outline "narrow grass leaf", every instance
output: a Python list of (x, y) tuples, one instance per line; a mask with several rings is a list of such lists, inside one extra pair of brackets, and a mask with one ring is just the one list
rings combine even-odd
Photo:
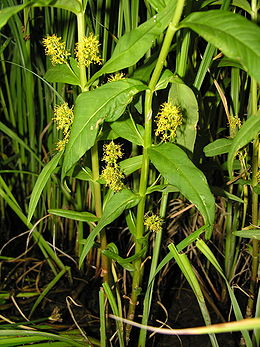
[(215, 216), (215, 203), (214, 198), (210, 190), (206, 179), (204, 175), (192, 162), (188, 157), (185, 152), (176, 145), (171, 143), (166, 143), (149, 148), (148, 151), (151, 161), (157, 169), (168, 182), (178, 188), (182, 194), (196, 206), (204, 218), (205, 222), (209, 227), (206, 233), (206, 237), (210, 238)]
[(81, 212), (63, 209), (50, 209), (49, 208), (48, 213), (58, 216), (62, 217), (79, 221), (84, 222), (95, 222), (99, 220), (100, 219), (93, 214), (89, 212)]
[(232, 232), (233, 235), (240, 237), (254, 239), (260, 240), (260, 229), (252, 229), (248, 230), (240, 230)]
[[(223, 272), (221, 267), (218, 262), (216, 258), (210, 249), (203, 240), (200, 239), (196, 241), (196, 245), (198, 248), (210, 262), (215, 268), (225, 281), (229, 294), (234, 312), (237, 321), (242, 320), (243, 316), (240, 308), (236, 298), (234, 292), (230, 286), (228, 281)], [(241, 332), (245, 340), (246, 344), (247, 347), (253, 347), (252, 342), (249, 333), (245, 330), (241, 330)]]
[[(104, 290), (107, 297), (113, 313), (114, 315), (119, 316), (119, 310), (116, 301), (110, 288), (107, 282), (102, 284), (104, 289)], [(116, 322), (117, 327), (119, 342), (120, 347), (124, 347), (123, 330), (123, 323), (119, 321)]]
[(112, 222), (123, 213), (124, 210), (131, 208), (137, 205), (140, 199), (139, 197), (130, 190), (125, 189), (113, 195), (109, 201), (107, 202), (102, 216), (99, 221), (98, 225), (92, 230), (87, 239), (82, 252), (80, 256), (79, 263), (79, 267), (81, 267), (85, 258), (90, 250), (94, 246), (94, 241), (96, 237), (104, 227)]
[(186, 17), (180, 24), (180, 28), (188, 27), (196, 32), (213, 45), (222, 51), (224, 55), (242, 64), (246, 72), (260, 83), (260, 72), (259, 68), (260, 62), (260, 28), (254, 23), (237, 14), (221, 10), (213, 10), (205, 12), (195, 12)]
[(28, 145), (12, 130), (0, 121), (0, 131), (4, 132), (6, 135), (10, 137), (13, 141), (18, 143), (28, 151), (33, 157), (36, 161), (42, 165), (43, 165), (41, 161), (38, 157)]
[[(202, 315), (206, 325), (210, 325), (211, 323), (210, 317), (205, 301), (203, 294), (196, 276), (188, 258), (185, 254), (179, 254), (176, 248), (173, 244), (172, 244), (168, 246), (168, 247), (174, 258), (179, 267), (186, 278), (194, 293), (198, 302)], [(219, 346), (215, 335), (213, 334), (209, 334), (209, 337), (213, 346), (215, 347)]]
[(71, 269), (68, 267), (64, 267), (64, 269), (59, 272), (55, 277), (46, 287), (39, 296), (33, 306), (30, 313), (29, 317), (30, 317), (41, 302), (48, 293), (56, 284), (65, 273)]
[(236, 135), (232, 140), (232, 144), (229, 151), (228, 156), (227, 164), (230, 177), (232, 177), (233, 162), (236, 154), (238, 151), (240, 149), (246, 145), (260, 134), (260, 111), (258, 111), (257, 114), (248, 118), (239, 130)]
[(62, 171), (62, 177), (63, 179), (66, 173), (85, 153), (88, 150), (94, 145), (99, 128), (100, 125), (105, 121), (111, 122), (114, 121), (120, 117), (128, 104), (132, 101), (133, 96), (139, 92), (145, 90), (146, 86), (139, 81), (131, 79), (125, 79), (118, 81), (108, 83), (92, 91), (81, 93), (77, 98), (74, 112), (75, 114), (75, 118), (73, 123), (69, 142), (66, 147), (64, 161)]
[(99, 292), (99, 308), (100, 326), (100, 346), (102, 347), (106, 347), (106, 324), (105, 305), (105, 299), (104, 290), (102, 287)]
[(152, 46), (159, 35), (161, 35), (167, 27), (171, 20), (173, 15), (174, 10), (176, 6), (176, 1), (170, 1), (167, 6), (159, 13), (144, 23), (124, 35), (119, 39), (112, 56), (98, 72), (90, 79), (89, 84), (90, 84), (96, 79), (103, 74), (118, 71), (131, 66), (137, 63), (145, 54)]
[(203, 148), (204, 153), (206, 157), (212, 157), (218, 155), (225, 154), (223, 153), (228, 153), (232, 144), (232, 139), (224, 138), (220, 138), (222, 139), (218, 139), (211, 143), (210, 143)]
[(61, 336), (56, 334), (48, 333), (41, 331), (26, 330), (18, 329), (14, 330), (8, 329), (4, 329), (6, 330), (0, 330), (0, 337), (2, 338), (8, 336), (15, 336), (17, 339), (17, 336), (40, 336), (44, 338), (46, 338), (45, 337), (49, 339), (49, 341), (60, 341), (64, 342), (64, 347), (66, 343), (71, 346), (80, 347), (84, 346), (86, 347), (86, 345), (87, 344), (78, 342), (73, 339)]
[(56, 155), (47, 164), (43, 169), (38, 177), (32, 192), (28, 210), (28, 216), (27, 223), (29, 223), (30, 222), (36, 208), (38, 202), (41, 196), (41, 194), (51, 175), (54, 171), (58, 165), (59, 161), (63, 154), (63, 151), (56, 153)]

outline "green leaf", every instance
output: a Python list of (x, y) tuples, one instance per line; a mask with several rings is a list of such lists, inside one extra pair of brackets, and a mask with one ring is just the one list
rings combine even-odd
[(206, 157), (212, 157), (218, 155), (225, 154), (223, 153), (228, 153), (230, 149), (232, 143), (232, 139), (224, 138), (220, 138), (222, 139), (218, 139), (211, 143), (207, 145), (203, 148), (204, 153)]
[(99, 220), (99, 218), (93, 214), (89, 212), (81, 212), (63, 209), (50, 209), (49, 208), (48, 213), (58, 216), (62, 217), (79, 221), (84, 222), (95, 222)]
[(66, 64), (61, 64), (50, 67), (45, 74), (44, 77), (48, 82), (56, 82), (65, 83), (73, 85), (80, 85), (79, 73), (79, 69), (76, 62), (73, 58), (70, 58), (70, 66)]
[(239, 149), (246, 145), (255, 138), (259, 135), (260, 129), (260, 111), (258, 111), (257, 114), (248, 118), (239, 130), (234, 138), (233, 138), (231, 147), (230, 148), (228, 155), (227, 165), (230, 177), (232, 177), (233, 163), (236, 154)]
[(193, 152), (197, 131), (197, 124), (199, 116), (198, 111), (198, 106), (196, 98), (192, 90), (179, 79), (175, 78), (171, 86), (169, 91), (168, 100), (172, 102), (175, 106), (180, 106), (183, 114), (183, 123), (177, 128), (176, 135), (176, 143), (182, 147), (192, 152)]
[(130, 190), (125, 189), (113, 195), (109, 201), (107, 202), (102, 216), (99, 221), (98, 225), (92, 230), (87, 239), (82, 252), (80, 256), (79, 263), (79, 267), (81, 267), (85, 258), (90, 250), (94, 245), (94, 241), (96, 237), (104, 227), (112, 222), (122, 214), (125, 209), (131, 208), (137, 205), (140, 199), (139, 197)]
[(121, 119), (121, 118), (114, 122), (109, 125), (112, 129), (118, 136), (123, 138), (137, 145), (143, 146), (143, 142), (144, 128), (140, 125), (135, 123), (132, 117), (123, 117), (123, 119)]
[(205, 220), (205, 224), (210, 225), (206, 233), (206, 237), (210, 238), (215, 216), (215, 203), (214, 198), (210, 190), (206, 179), (203, 173), (193, 164), (184, 151), (174, 144), (170, 143), (166, 143), (149, 148), (148, 151), (151, 161), (157, 169), (168, 182), (178, 188), (183, 195), (197, 207)]
[(46, 6), (55, 7), (67, 10), (72, 12), (77, 15), (78, 14), (82, 11), (80, 1), (76, 0), (37, 0), (33, 2), (33, 7), (41, 7)]
[(251, 22), (240, 15), (226, 11), (220, 10), (210, 10), (212, 11), (200, 12), (195, 12), (186, 17), (180, 24), (180, 28), (188, 27), (196, 32), (200, 35), (207, 41), (222, 51), (224, 55), (240, 63), (248, 74), (260, 82), (260, 28), (255, 23)]
[(121, 161), (119, 164), (120, 168), (124, 174), (126, 176), (127, 176), (136, 171), (140, 169), (142, 164), (142, 160), (143, 156), (141, 155), (140, 155)]
[(27, 223), (29, 223), (30, 222), (36, 208), (38, 202), (41, 196), (41, 194), (51, 175), (54, 171), (58, 165), (59, 161), (63, 154), (63, 151), (61, 151), (56, 154), (47, 164), (43, 169), (39, 175), (32, 192), (31, 197), (29, 204), (28, 213)]
[(6, 24), (9, 19), (10, 18), (15, 14), (24, 9), (27, 5), (28, 4), (23, 4), (21, 5), (9, 7), (4, 8), (0, 10), (0, 29)]
[(129, 32), (124, 35), (119, 39), (112, 56), (98, 72), (90, 79), (89, 84), (90, 84), (96, 79), (103, 74), (118, 71), (131, 66), (137, 63), (153, 45), (157, 37), (162, 34), (167, 27), (171, 20), (176, 6), (176, 1), (169, 1), (167, 7), (158, 14), (154, 16), (150, 19), (133, 30)]
[(0, 131), (4, 132), (6, 135), (10, 137), (13, 141), (18, 143), (28, 151), (40, 165), (43, 165), (41, 161), (38, 157), (26, 143), (12, 130), (0, 121)]
[(166, 69), (162, 74), (157, 84), (156, 85), (155, 90), (158, 90), (165, 89), (169, 83), (173, 80), (174, 76), (172, 72), (170, 70)]
[(154, 10), (158, 12), (164, 9), (166, 6), (167, 1), (163, 0), (148, 0), (149, 4), (154, 8)]
[(128, 104), (132, 101), (133, 96), (139, 92), (145, 90), (146, 86), (139, 81), (131, 79), (125, 79), (105, 84), (95, 90), (81, 93), (77, 98), (74, 111), (75, 116), (71, 131), (69, 143), (67, 143), (62, 171), (62, 179), (66, 173), (85, 153), (88, 150), (94, 145), (99, 127), (104, 121), (112, 122), (120, 117)]
[(232, 232), (233, 235), (245, 238), (255, 239), (260, 240), (260, 229), (251, 229), (247, 230), (241, 230)]
[(67, 175), (80, 180), (86, 181), (90, 181), (94, 182), (93, 177), (93, 175), (91, 169), (87, 167), (82, 167), (79, 165), (75, 165), (67, 174)]

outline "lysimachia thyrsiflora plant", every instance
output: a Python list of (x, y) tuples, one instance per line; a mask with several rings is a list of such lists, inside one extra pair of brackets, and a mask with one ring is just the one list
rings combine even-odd
[[(216, 140), (203, 149), (207, 157), (227, 154), (227, 172), (232, 183), (236, 156), (242, 168), (246, 168), (245, 156), (242, 150), (253, 141), (253, 154), (251, 159), (252, 175), (243, 177), (252, 190), (252, 225), (258, 225), (259, 164), (259, 142), (260, 118), (257, 103), (258, 99), (257, 86), (260, 81), (260, 29), (253, 21), (257, 20), (255, 1), (249, 7), (245, 4), (241, 8), (252, 16), (252, 21), (230, 11), (231, 1), (223, 0), (219, 9), (204, 10), (219, 7), (218, 1), (160, 1), (148, 0), (143, 5), (147, 10), (147, 17), (139, 26), (136, 21), (125, 22), (125, 34), (118, 30), (118, 39), (113, 35), (108, 45), (108, 33), (104, 29), (103, 46), (99, 41), (99, 36), (89, 17), (88, 0), (27, 1), (26, 3), (0, 11), (0, 24), (4, 25), (13, 14), (30, 7), (53, 6), (76, 15), (77, 38), (75, 46), (70, 51), (64, 39), (52, 32), (44, 33), (42, 43), (50, 63), (44, 78), (47, 83), (63, 83), (72, 87), (73, 97), (69, 94), (59, 95), (59, 101), (53, 105), (53, 120), (62, 138), (56, 141), (56, 153), (43, 169), (33, 189), (28, 210), (27, 226), (33, 217), (42, 192), (51, 176), (60, 172), (61, 186), (66, 196), (70, 196), (72, 187), (78, 180), (83, 182), (81, 187), (91, 192), (91, 204), (78, 201), (79, 210), (51, 209), (49, 213), (87, 223), (88, 227), (83, 230), (82, 223), (76, 238), (76, 253), (79, 269), (84, 271), (91, 261), (103, 278), (103, 287), (100, 291), (101, 346), (106, 346), (104, 291), (114, 314), (123, 318), (123, 310), (128, 321), (124, 328), (120, 320), (117, 324), (117, 333), (120, 346), (131, 345), (131, 321), (135, 320), (137, 307), (142, 314), (142, 324), (147, 325), (150, 312), (155, 276), (173, 258), (186, 278), (196, 296), (206, 325), (210, 325), (211, 321), (199, 282), (194, 273), (189, 259), (183, 251), (193, 242), (221, 276), (228, 291), (237, 320), (244, 318), (228, 281), (234, 276), (234, 263), (238, 256), (235, 250), (235, 234), (227, 233), (225, 268), (224, 272), (205, 241), (212, 237), (216, 212), (214, 195), (203, 172), (195, 163), (201, 163), (202, 150), (196, 150), (198, 125), (206, 129), (210, 122), (205, 120), (201, 88), (207, 72), (211, 74), (211, 66), (218, 49), (222, 63), (237, 69), (232, 71), (232, 82), (240, 69), (250, 85), (250, 102), (247, 119), (240, 119), (234, 105), (232, 113), (228, 108), (225, 97), (214, 75), (210, 77), (219, 94), (226, 113), (230, 137)], [(162, 259), (159, 258), (162, 241), (167, 225), (165, 219), (170, 196), (173, 192), (192, 204), (202, 218), (204, 224), (178, 244), (169, 244), (169, 253)], [(129, 250), (122, 249), (114, 242), (110, 242), (110, 228), (119, 225), (129, 229)], [(115, 292), (111, 291), (123, 270), (128, 279), (126, 310), (122, 309), (122, 294), (116, 285)], [(252, 252), (253, 259), (252, 276), (250, 290), (254, 295), (258, 264), (258, 241), (254, 240)], [(202, 58), (198, 59), (200, 48), (195, 47), (192, 37), (203, 39), (209, 43)], [(249, 347), (253, 344), (251, 338), (244, 325), (243, 337)], [(138, 346), (145, 346), (146, 330), (142, 329), (139, 338)], [(214, 331), (208, 331), (212, 346), (219, 346)], [(98, 246), (98, 255), (93, 260), (93, 248)], [(247, 306), (252, 314), (254, 300)], [(62, 274), (69, 269), (60, 264)], [(256, 331), (254, 338), (259, 342), (259, 335)], [(144, 277), (144, 269), (149, 274)]]

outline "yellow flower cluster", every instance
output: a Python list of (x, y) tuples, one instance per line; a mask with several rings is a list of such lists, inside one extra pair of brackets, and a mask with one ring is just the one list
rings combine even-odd
[(103, 148), (104, 150), (104, 154), (102, 160), (106, 162), (106, 166), (103, 170), (101, 176), (101, 178), (105, 180), (106, 186), (107, 186), (114, 191), (117, 192), (122, 190), (124, 186), (122, 180), (124, 176), (119, 167), (117, 163), (117, 159), (122, 158), (123, 154), (121, 149), (121, 145), (115, 144), (112, 140), (109, 144), (105, 144)]
[(107, 167), (103, 169), (101, 177), (106, 181), (105, 185), (115, 192), (121, 191), (123, 189), (124, 185), (122, 181), (122, 180), (124, 177), (123, 173), (121, 172), (119, 167), (117, 166), (107, 166)]
[(237, 116), (231, 116), (229, 119), (229, 124), (230, 128), (234, 129), (234, 128), (238, 127), (239, 129), (241, 126), (241, 121), (239, 117)]
[(54, 108), (54, 115), (53, 119), (56, 123), (57, 127), (58, 130), (62, 130), (63, 132), (64, 137), (63, 139), (58, 141), (56, 149), (59, 151), (63, 150), (66, 144), (69, 141), (70, 129), (74, 119), (73, 108), (69, 108), (68, 103), (67, 104), (66, 102), (61, 105), (56, 105)]
[(120, 80), (125, 79), (124, 75), (125, 77), (124, 73), (116, 72), (118, 73), (113, 74), (115, 75), (110, 75), (108, 79), (108, 82), (112, 82)]
[(121, 145), (117, 144), (115, 144), (112, 140), (110, 143), (106, 144), (103, 146), (104, 154), (102, 160), (106, 162), (107, 164), (116, 165), (117, 160), (123, 156), (123, 153), (121, 149)]
[(102, 60), (99, 55), (99, 50), (98, 48), (100, 44), (99, 43), (98, 39), (92, 34), (94, 33), (90, 33), (90, 35), (86, 37), (86, 35), (80, 42), (76, 43), (75, 54), (79, 65), (83, 65), (84, 66), (89, 67), (91, 63), (102, 64)]
[(260, 170), (259, 168), (256, 174), (257, 182), (259, 185), (260, 181)]
[(155, 233), (162, 231), (162, 222), (163, 222), (160, 216), (157, 215), (152, 213), (153, 214), (147, 215), (145, 215), (144, 220), (144, 225), (147, 226), (148, 229), (153, 232), (157, 232)]
[(57, 37), (54, 33), (53, 35), (46, 35), (48, 36), (42, 40), (43, 44), (45, 48), (45, 54), (49, 56), (51, 56), (51, 61), (53, 65), (66, 63), (67, 60), (70, 55), (70, 53), (66, 50), (65, 43), (66, 42), (61, 42), (61, 37)]
[(157, 130), (156, 128), (155, 135), (157, 136), (161, 136), (162, 140), (162, 141), (166, 142), (167, 141), (172, 141), (176, 136), (176, 131), (178, 126), (182, 124), (182, 120), (183, 116), (180, 108), (181, 107), (173, 105), (171, 102), (166, 102), (161, 105), (161, 109), (156, 117)]

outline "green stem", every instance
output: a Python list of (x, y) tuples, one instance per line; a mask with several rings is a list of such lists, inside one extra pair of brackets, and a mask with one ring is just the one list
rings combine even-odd
[[(135, 254), (139, 253), (142, 248), (142, 241), (144, 230), (144, 224), (143, 222), (145, 209), (146, 193), (149, 169), (149, 162), (148, 149), (152, 143), (152, 100), (155, 87), (159, 79), (168, 54), (173, 37), (177, 30), (177, 27), (181, 17), (185, 1), (186, 0), (178, 0), (172, 20), (168, 27), (160, 53), (148, 87), (150, 88), (146, 91), (145, 100), (145, 127), (144, 140), (143, 157), (139, 189), (139, 194), (141, 198), (137, 208), (137, 217), (135, 241)], [(129, 321), (134, 319), (136, 306), (142, 280), (143, 270), (141, 267), (142, 263), (142, 259), (139, 258), (134, 262), (135, 270), (133, 274), (131, 299), (129, 304), (128, 317)], [(131, 330), (131, 326), (126, 326), (126, 340), (128, 343)]]
[[(95, 206), (95, 211), (97, 216), (100, 217), (102, 216), (102, 204), (100, 184), (97, 181), (99, 177), (99, 167), (98, 146), (96, 142), (91, 150), (92, 169), (94, 182), (94, 193), (93, 191)], [(85, 35), (85, 15), (84, 10), (77, 15), (78, 35), (78, 41), (81, 41)], [(102, 273), (104, 281), (108, 283), (109, 277), (109, 264), (108, 259), (105, 255), (101, 255), (101, 259)], [(83, 65), (79, 65), (80, 73), (80, 81), (82, 92), (86, 91), (88, 90), (87, 83), (86, 67)], [(105, 230), (102, 230), (100, 234), (101, 251), (106, 248), (107, 244)]]
[[(147, 325), (148, 323), (149, 316), (152, 299), (153, 290), (154, 286), (154, 279), (158, 262), (161, 246), (161, 242), (163, 230), (160, 230), (156, 235), (153, 249), (153, 253), (148, 282), (148, 286), (145, 294), (144, 303), (142, 323), (143, 325)], [(168, 193), (163, 193), (160, 208), (160, 217), (165, 219), (168, 197)], [(139, 337), (138, 347), (145, 347), (147, 330), (141, 329)]]
[[(250, 290), (250, 296), (248, 301), (247, 310), (247, 316), (250, 317), (253, 315), (253, 311), (255, 300), (255, 294), (258, 274), (259, 258), (259, 241), (256, 239), (252, 239), (252, 265), (251, 269)], [(257, 136), (254, 140), (253, 144), (252, 165), (252, 187), (254, 187), (258, 184), (257, 175), (259, 168), (259, 164), (258, 160), (259, 156), (259, 137)], [(251, 79), (251, 89), (250, 93), (251, 99), (251, 116), (255, 117), (258, 109), (258, 98), (257, 89), (258, 85), (255, 79)], [(259, 207), (258, 202), (258, 195), (252, 188), (252, 225), (258, 225), (258, 211)], [(252, 16), (252, 21), (256, 22), (257, 18), (257, 0), (251, 0)]]

